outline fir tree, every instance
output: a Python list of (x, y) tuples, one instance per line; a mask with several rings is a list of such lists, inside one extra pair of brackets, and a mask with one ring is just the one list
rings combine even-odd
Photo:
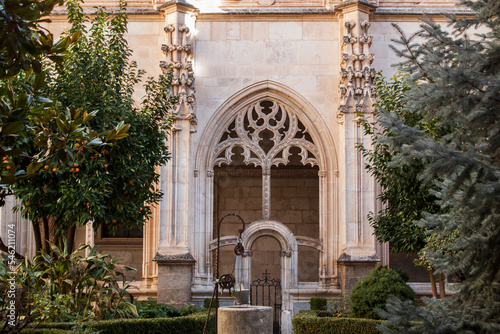
[(475, 12), (474, 16), (460, 18), (449, 16), (450, 24), (446, 31), (430, 19), (423, 19), (422, 30), (408, 38), (400, 28), (401, 38), (393, 48), (404, 59), (400, 66), (409, 76), (410, 88), (406, 94), (406, 109), (422, 114), (422, 121), (436, 120), (438, 126), (449, 127), (449, 133), (437, 139), (430, 136), (419, 126), (410, 127), (388, 111), (381, 120), (382, 125), (391, 130), (392, 136), (386, 138), (400, 153), (393, 159), (394, 163), (406, 165), (417, 159), (426, 163), (420, 178), (435, 187), (434, 195), (438, 197), (443, 212), (425, 215), (419, 224), (439, 240), (449, 239), (447, 247), (450, 251), (427, 251), (428, 259), (436, 271), (448, 274), (459, 274), (461, 278), (455, 294), (440, 300), (426, 300), (426, 307), (417, 307), (394, 300), (389, 303), (387, 312), (381, 312), (389, 319), (383, 330), (387, 333), (399, 332), (412, 333), (497, 333), (500, 329), (500, 72), (500, 2), (488, 0), (461, 1)]

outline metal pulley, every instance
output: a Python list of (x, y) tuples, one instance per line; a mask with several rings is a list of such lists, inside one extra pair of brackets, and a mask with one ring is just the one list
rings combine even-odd
[(241, 242), (241, 236), (238, 240), (238, 242), (234, 249), (234, 253), (238, 256), (242, 256), (244, 253), (244, 248)]

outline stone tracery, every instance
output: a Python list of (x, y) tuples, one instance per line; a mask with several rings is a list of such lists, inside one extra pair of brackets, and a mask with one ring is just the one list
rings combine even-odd
[(294, 113), (288, 112), (285, 106), (273, 101), (260, 101), (241, 111), (236, 115), (234, 120), (228, 127), (215, 149), (214, 158), (214, 165), (232, 164), (233, 148), (238, 147), (243, 148), (244, 163), (248, 165), (261, 166), (264, 174), (268, 172), (272, 166), (287, 165), (292, 154), (290, 151), (293, 146), (300, 149), (301, 164), (306, 165), (317, 166), (319, 153), (306, 128)]
[(234, 156), (233, 149), (239, 146), (243, 151), (242, 155), (244, 164), (262, 168), (262, 201), (263, 219), (270, 219), (271, 213), (271, 166), (289, 165), (293, 147), (299, 149), (300, 162), (304, 165), (319, 166), (319, 151), (303, 123), (298, 118), (296, 114), (288, 111), (285, 105), (272, 100), (260, 100), (239, 111), (225, 131), (215, 148), (213, 158), (213, 166), (231, 165)]

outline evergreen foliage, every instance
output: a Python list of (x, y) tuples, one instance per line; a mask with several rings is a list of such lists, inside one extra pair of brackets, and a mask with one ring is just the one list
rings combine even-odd
[(315, 298), (311, 298), (309, 304), (310, 302), (310, 309), (313, 310), (326, 311), (327, 309), (327, 302), (326, 298), (321, 298), (317, 297)]
[(379, 198), (384, 205), (384, 209), (375, 214), (371, 213), (368, 217), (370, 224), (374, 229), (374, 234), (380, 242), (390, 242), (392, 252), (418, 253), (425, 245), (426, 241), (425, 230), (414, 222), (422, 218), (423, 212), (438, 212), (440, 206), (436, 204), (436, 197), (429, 192), (430, 186), (422, 183), (417, 176), (425, 168), (421, 160), (416, 159), (405, 165), (393, 164), (393, 157), (398, 153), (398, 149), (390, 146), (385, 137), (391, 136), (390, 129), (378, 126), (377, 120), (386, 109), (392, 112), (410, 126), (415, 126), (419, 121), (427, 133), (435, 137), (442, 136), (442, 131), (435, 126), (435, 121), (421, 123), (423, 116), (414, 111), (410, 111), (405, 108), (406, 102), (403, 97), (409, 89), (406, 76), (398, 72), (389, 80), (385, 80), (380, 72), (375, 78), (375, 87), (377, 94), (377, 100), (374, 105), (375, 121), (364, 119), (363, 123), (365, 135), (370, 135), (372, 145), (369, 149), (360, 144), (359, 148), (367, 162), (365, 167), (383, 188)]
[(343, 334), (347, 333), (366, 334), (376, 334), (380, 333), (376, 327), (383, 322), (380, 320), (369, 319), (351, 318), (325, 317), (317, 316), (316, 311), (301, 311), (293, 317), (292, 321), (293, 329), (293, 333), (298, 334)]
[(139, 318), (164, 318), (181, 316), (181, 311), (171, 306), (163, 304), (158, 304), (157, 301), (150, 297), (149, 297), (147, 301), (142, 301), (136, 302), (137, 311), (138, 311)]
[[(156, 334), (180, 334), (203, 333), (207, 316), (207, 313), (195, 313), (184, 316), (167, 318), (139, 319), (119, 319), (90, 322), (84, 322), (78, 326), (74, 323), (42, 323), (37, 326), (38, 329), (58, 329), (67, 330), (73, 333), (80, 333), (75, 330), (87, 331), (84, 333), (117, 334), (135, 334), (139, 333)], [(213, 313), (209, 318), (206, 334), (215, 334), (215, 316)]]
[[(127, 290), (130, 286), (125, 280), (124, 271), (133, 269), (118, 263), (117, 259), (111, 259), (108, 254), (98, 252), (97, 248), (86, 245), (80, 247), (74, 251), (70, 251), (64, 241), (64, 247), (60, 249), (56, 245), (51, 244), (54, 256), (49, 255), (42, 250), (33, 260), (25, 259), (14, 269), (7, 266), (6, 262), (0, 260), (0, 314), (4, 316), (8, 313), (12, 298), (8, 296), (14, 285), (15, 287), (16, 326), (7, 326), (0, 330), (3, 333), (18, 333), (29, 322), (35, 323), (72, 321), (77, 322), (96, 320), (137, 317), (138, 313), (131, 296)], [(89, 255), (81, 256), (86, 249)], [(118, 283), (122, 284), (121, 288)]]
[(68, 49), (68, 58), (61, 68), (48, 63), (49, 69), (47, 95), (57, 97), (60, 107), (71, 106), (95, 112), (95, 117), (87, 123), (95, 131), (108, 133), (105, 138), (109, 145), (98, 150), (89, 150), (88, 145), (93, 143), (84, 139), (66, 140), (66, 145), (77, 152), (68, 163), (55, 170), (48, 168), (40, 172), (37, 177), (17, 185), (15, 193), (22, 203), (20, 208), (33, 222), (38, 249), (50, 252), (49, 244), (40, 237), (45, 234), (51, 242), (59, 243), (63, 234), (67, 237), (71, 249), (76, 227), (93, 220), (94, 229), (105, 224), (109, 232), (114, 233), (119, 229), (142, 228), (143, 223), (152, 213), (150, 206), (159, 202), (162, 193), (154, 187), (159, 178), (158, 167), (167, 162), (168, 154), (166, 143), (167, 131), (171, 125), (170, 108), (172, 100), (168, 91), (171, 77), (161, 76), (157, 81), (150, 79), (146, 85), (147, 94), (140, 109), (135, 107), (132, 94), (143, 73), (130, 58), (132, 53), (124, 37), (127, 30), (127, 16), (124, 2), (120, 2), (119, 11), (113, 14), (106, 13), (104, 9), (98, 9), (92, 19), (85, 16), (78, 0), (69, 0), (67, 4), (70, 25), (69, 35), (79, 34), (79, 40)]
[[(78, 39), (78, 34), (68, 35), (56, 41), (51, 33), (40, 27), (40, 22), (50, 22), (48, 16), (55, 5), (63, 4), (62, 0), (39, 1), (35, 0), (21, 0), (0, 2), (0, 174), (0, 206), (4, 205), (4, 197), (10, 193), (10, 186), (16, 184), (18, 180), (29, 178), (36, 174), (42, 166), (49, 165), (51, 169), (67, 162), (73, 150), (60, 140), (63, 136), (68, 139), (83, 138), (90, 142), (94, 141), (90, 146), (101, 146), (102, 142), (95, 141), (100, 135), (90, 129), (86, 123), (93, 117), (91, 114), (85, 115), (75, 108), (60, 109), (54, 100), (42, 94), (47, 73), (46, 69), (41, 65), (45, 62), (61, 68), (68, 55), (68, 47)], [(0, 248), (6, 252), (6, 248), (0, 239)], [(27, 140), (31, 135), (36, 141)], [(58, 128), (58, 123), (65, 126)]]
[[(436, 126), (447, 126), (450, 132), (438, 139), (426, 133), (421, 126), (410, 126), (389, 111), (382, 111), (381, 124), (392, 132), (386, 137), (391, 146), (400, 152), (393, 160), (396, 164), (409, 165), (416, 159), (424, 162), (425, 168), (420, 174), (420, 179), (435, 186), (433, 193), (439, 200), (439, 204), (447, 211), (426, 214), (419, 225), (436, 236), (436, 242), (448, 239), (447, 251), (428, 249), (427, 259), (436, 271), (448, 274), (460, 274), (462, 281), (457, 287), (456, 293), (441, 300), (428, 300), (426, 307), (415, 307), (399, 301), (391, 301), (386, 312), (380, 313), (389, 319), (384, 328), (384, 332), (427, 333), (496, 333), (500, 331), (500, 114), (500, 5), (498, 1), (478, 0), (460, 2), (477, 13), (471, 17), (459, 17), (449, 15), (450, 25), (446, 32), (431, 19), (424, 19), (419, 32), (408, 37), (400, 28), (401, 38), (393, 47), (403, 59), (401, 69), (409, 74), (409, 89), (405, 95), (406, 109), (423, 116), (422, 121), (437, 120)], [(423, 323), (415, 325), (411, 321)]]
[(415, 293), (411, 287), (404, 281), (399, 272), (384, 266), (378, 266), (367, 276), (357, 283), (351, 292), (350, 298), (351, 304), (351, 317), (376, 319), (380, 319), (375, 309), (384, 308), (390, 296), (394, 296), (402, 300), (409, 300), (414, 302), (415, 297)]

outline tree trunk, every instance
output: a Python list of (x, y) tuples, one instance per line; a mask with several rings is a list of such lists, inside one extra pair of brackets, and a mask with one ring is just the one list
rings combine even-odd
[(439, 282), (439, 289), (440, 299), (445, 298), (446, 293), (445, 290), (445, 278), (444, 274), (440, 273), (438, 276)]
[(37, 256), (42, 248), (42, 237), (39, 224), (38, 222), (32, 222), (33, 229), (34, 233), (35, 243), (36, 248), (35, 251), (35, 256), (36, 254)]
[(42, 244), (42, 248), (44, 251), (45, 252), (51, 255), (52, 255), (52, 253), (49, 242), (50, 236), (49, 222), (49, 218), (45, 217), (42, 218), (43, 228), (43, 232), (42, 230), (43, 235)]
[[(9, 248), (3, 241), (0, 236), (0, 251), (2, 251), (10, 255)], [(24, 259), (24, 256), (15, 251), (14, 250), (14, 255), (16, 259), (20, 260)]]
[(75, 238), (76, 226), (75, 225), (71, 225), (66, 231), (65, 235), (66, 241), (67, 239), (68, 252), (71, 253), (74, 249), (74, 242)]
[(436, 284), (434, 276), (433, 271), (431, 268), (430, 270), (428, 270), (430, 277), (432, 292), (433, 299), (434, 298), (438, 298), (437, 290), (436, 288)]

